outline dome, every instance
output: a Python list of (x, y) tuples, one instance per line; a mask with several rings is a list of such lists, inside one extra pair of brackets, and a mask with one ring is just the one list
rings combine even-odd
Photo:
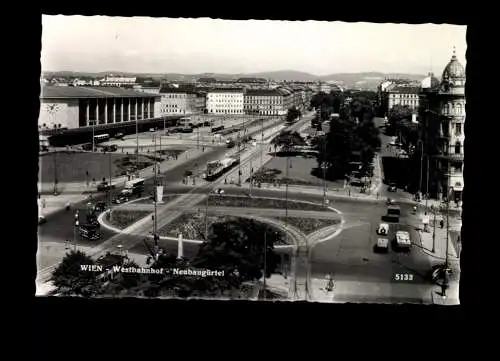
[(465, 72), (464, 68), (457, 58), (454, 49), (453, 55), (451, 59), (443, 71), (442, 80), (445, 81), (453, 79), (461, 79), (465, 78)]
[(428, 89), (437, 87), (440, 83), (438, 79), (435, 77), (433, 73), (429, 73), (428, 76), (421, 81), (421, 85), (422, 89)]

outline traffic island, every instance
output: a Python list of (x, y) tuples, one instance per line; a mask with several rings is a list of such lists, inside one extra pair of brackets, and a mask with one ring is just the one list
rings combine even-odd
[(306, 235), (310, 234), (324, 228), (329, 227), (340, 224), (340, 219), (321, 219), (311, 218), (289, 217), (275, 217), (274, 219), (289, 225), (293, 226), (302, 232)]
[(148, 214), (152, 214), (150, 211), (136, 210), (113, 210), (105, 214), (105, 220), (109, 225), (119, 229), (124, 229), (135, 223), (141, 219), (145, 218)]
[[(299, 210), (310, 211), (325, 211), (325, 207), (319, 204), (304, 201), (277, 199), (279, 198), (260, 198), (233, 196), (211, 195), (208, 200), (208, 207), (245, 207), (256, 208), (279, 209)], [(206, 207), (206, 199), (199, 204), (200, 207)]]
[[(186, 212), (167, 225), (158, 230), (160, 237), (170, 237), (175, 238), (182, 234), (184, 239), (195, 240), (205, 240), (205, 233), (208, 232), (209, 238), (212, 233), (212, 226), (216, 223), (223, 223), (243, 219), (243, 217), (227, 216), (211, 215), (205, 216), (205, 212)], [(270, 232), (278, 232), (280, 241), (274, 243), (277, 245), (287, 245), (286, 241), (289, 237), (286, 237), (284, 232), (271, 225), (268, 225)], [(256, 222), (260, 224), (264, 222)]]

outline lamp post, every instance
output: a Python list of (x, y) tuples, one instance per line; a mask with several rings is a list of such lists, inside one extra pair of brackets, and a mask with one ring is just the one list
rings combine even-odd
[(73, 230), (73, 249), (76, 250), (76, 232), (79, 225), (78, 213), (75, 214), (76, 218)]
[(138, 119), (137, 114), (134, 114), (135, 118), (136, 132), (136, 172), (139, 172), (139, 144), (138, 127)]
[(54, 169), (54, 188), (53, 193), (54, 195), (58, 195), (57, 184), (58, 184), (57, 171), (57, 150), (56, 152), (55, 150), (53, 160), (54, 158), (54, 165), (53, 163)]
[(423, 160), (424, 156), (423, 147), (423, 142), (424, 141), (420, 140), (421, 155), (420, 160), (420, 176), (418, 192), (422, 193), (423, 172)]
[[(155, 246), (158, 246), (158, 239), (157, 220), (157, 212), (158, 194), (157, 196), (158, 188), (157, 190), (158, 184), (158, 180), (157, 176), (158, 172), (157, 166), (158, 168), (158, 163), (155, 158), (155, 163), (153, 168), (154, 170), (154, 193), (155, 197), (154, 202), (154, 213), (153, 232), (154, 236)], [(156, 156), (156, 136), (153, 136), (154, 142), (154, 153)]]
[(242, 176), (241, 167), (241, 138), (240, 129), (238, 132), (238, 168), (239, 166), (238, 173), (238, 186), (241, 186), (241, 174)]
[(109, 182), (108, 195), (109, 201), (109, 205), (111, 208), (112, 200), (112, 186), (113, 188), (112, 179), (112, 161), (111, 152), (108, 152), (108, 160)]
[(267, 227), (265, 227), (264, 232), (264, 278), (263, 282), (264, 286), (264, 300), (266, 300), (267, 296), (266, 278), (267, 276)]

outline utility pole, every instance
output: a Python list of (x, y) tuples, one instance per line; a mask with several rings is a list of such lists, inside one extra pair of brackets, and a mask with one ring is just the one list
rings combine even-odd
[(321, 167), (322, 165), (323, 185), (323, 206), (327, 206), (327, 193), (326, 174), (326, 135), (324, 135), (322, 144), (323, 146), (323, 153), (322, 162)]
[(93, 120), (92, 123), (92, 152), (96, 151), (95, 150), (95, 124), (96, 120)]
[(241, 134), (239, 130), (238, 135), (238, 168), (239, 166), (238, 173), (238, 185), (241, 186)]
[(111, 207), (112, 201), (112, 165), (111, 152), (108, 152), (108, 158), (109, 182), (108, 195), (109, 207)]
[(260, 168), (264, 167), (263, 166), (263, 158), (264, 140), (264, 118), (261, 118), (261, 142), (260, 159)]
[(135, 116), (136, 132), (136, 171), (138, 174), (139, 170), (139, 145), (138, 128), (138, 121), (137, 114), (133, 115)]
[(437, 210), (435, 209), (433, 209), (434, 216), (433, 219), (433, 227), (432, 244), (432, 253), (435, 253), (435, 246), (436, 228), (436, 216)]
[[(155, 158), (155, 163), (153, 168), (154, 170), (154, 197), (155, 195), (154, 204), (154, 213), (153, 232), (155, 245), (157, 248), (158, 244), (158, 240), (157, 219), (157, 203), (158, 199), (157, 195), (158, 177), (157, 179), (158, 168), (157, 170), (158, 163)], [(153, 137), (154, 141), (154, 153), (156, 156), (156, 135)]]
[(58, 184), (57, 171), (57, 149), (54, 153), (53, 160), (54, 158), (54, 165), (53, 163), (54, 169), (54, 189), (53, 193), (54, 195), (58, 195), (57, 184)]
[(205, 210), (205, 230), (205, 240), (209, 239), (208, 238), (208, 212), (209, 202), (210, 192), (209, 192), (206, 199)]
[(164, 130), (163, 128), (164, 134), (165, 136), (166, 128), (166, 116), (164, 116), (163, 118), (163, 122)]
[(264, 232), (264, 281), (263, 279), (264, 287), (264, 300), (266, 300), (267, 289), (266, 285), (267, 267), (267, 227), (265, 227)]
[(428, 208), (429, 188), (429, 181), (430, 169), (430, 165), (429, 154), (426, 155), (427, 159), (427, 164), (426, 172), (427, 170), (426, 185), (426, 201), (425, 205), (426, 211)]
[(252, 160), (250, 157), (250, 164), (249, 162), (250, 169), (250, 173), (249, 190), (249, 195), (252, 196), (252, 192), (253, 178), (253, 173)]
[(421, 139), (420, 142), (421, 153), (420, 166), (420, 175), (419, 188), (419, 192), (422, 193), (423, 172), (423, 160), (424, 156), (423, 149), (423, 142)]

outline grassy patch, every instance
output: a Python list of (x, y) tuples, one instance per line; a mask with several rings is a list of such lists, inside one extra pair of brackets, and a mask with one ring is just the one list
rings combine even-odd
[[(205, 213), (200, 211), (194, 213), (188, 212), (183, 214), (172, 222), (162, 228), (158, 231), (160, 236), (177, 237), (181, 233), (183, 234), (183, 238), (187, 239), (202, 240), (205, 238)], [(240, 217), (224, 216), (213, 216), (209, 215), (207, 218), (208, 230), (209, 236), (211, 233), (212, 225), (217, 222), (221, 222), (233, 220), (236, 220)], [(282, 239), (286, 239), (283, 232), (269, 225), (269, 228), (282, 234)], [(276, 243), (276, 245), (287, 244), (284, 242)]]
[[(137, 166), (137, 159), (135, 154), (129, 154), (118, 152), (113, 153), (65, 152), (45, 154), (39, 157), (41, 175), (40, 180), (45, 183), (53, 183), (56, 176), (59, 183), (72, 182), (92, 181), (94, 178), (99, 183), (104, 177), (108, 178), (111, 172), (112, 177), (117, 177), (136, 170)], [(139, 154), (138, 169), (142, 169), (151, 165), (156, 161), (160, 161), (169, 158), (174, 158), (185, 151), (184, 150), (171, 149), (167, 150), (162, 150), (166, 153), (159, 156)]]
[(310, 218), (288, 217), (276, 217), (277, 220), (287, 223), (295, 227), (307, 235), (318, 230), (326, 227), (335, 225), (340, 223), (340, 220), (336, 219), (320, 219)]
[[(262, 172), (257, 172), (256, 175), (260, 174), (265, 175), (268, 181), (261, 180), (262, 183), (272, 183), (279, 182), (284, 185), (286, 181), (289, 184), (315, 186), (324, 186), (322, 174), (317, 174), (314, 171), (319, 165), (314, 157), (295, 156), (297, 157), (282, 157), (276, 156), (267, 162)], [(343, 186), (343, 181), (331, 181), (327, 180), (327, 186), (331, 188), (338, 188), (339, 186)]]
[(106, 213), (106, 219), (108, 223), (120, 229), (123, 229), (131, 225), (141, 219), (153, 212), (145, 211), (118, 210), (115, 210), (110, 213)]
[[(311, 211), (325, 211), (324, 207), (318, 204), (298, 202), (289, 200), (288, 202), (280, 199), (262, 198), (236, 197), (214, 195), (209, 197), (209, 206), (236, 207), (275, 208), (285, 209), (288, 205), (288, 209)], [(198, 205), (201, 206), (205, 206), (205, 200)]]

